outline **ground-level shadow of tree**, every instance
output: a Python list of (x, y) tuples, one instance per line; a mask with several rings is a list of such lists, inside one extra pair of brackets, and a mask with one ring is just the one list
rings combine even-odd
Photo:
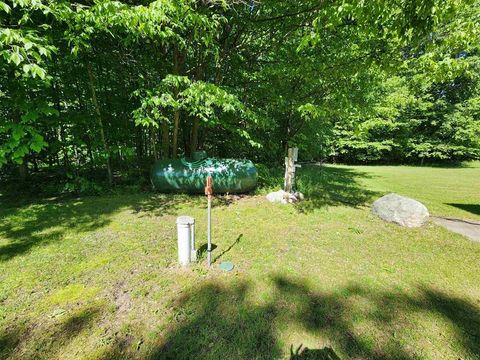
[(24, 324), (20, 325), (16, 324), (0, 331), (0, 359), (6, 359), (10, 357), (26, 359), (51, 358), (55, 358), (56, 351), (60, 350), (76, 338), (82, 331), (86, 331), (95, 326), (95, 322), (100, 319), (105, 310), (103, 306), (94, 304), (67, 313), (58, 318), (47, 319), (46, 323), (51, 322), (56, 326), (45, 324)]
[(445, 204), (465, 211), (475, 215), (480, 215), (480, 204), (466, 204), (450, 203)]
[(180, 206), (191, 201), (188, 197), (151, 194), (141, 194), (143, 195), (104, 196), (96, 198), (74, 198), (37, 200), (33, 202), (20, 204), (12, 203), (4, 204), (0, 211), (0, 236), (9, 241), (5, 244), (0, 245), (0, 261), (5, 261), (27, 252), (34, 247), (44, 245), (61, 240), (66, 230), (74, 230), (78, 232), (94, 231), (109, 224), (113, 215), (123, 209), (129, 209), (138, 216), (162, 216), (175, 214)]
[[(252, 301), (253, 285), (241, 280), (225, 285), (208, 282), (181, 296), (174, 305), (175, 319), (167, 330), (161, 333), (158, 340), (145, 355), (138, 356), (129, 349), (118, 344), (105, 353), (104, 359), (137, 358), (158, 359), (274, 359), (281, 358), (310, 359), (420, 359), (425, 350), (418, 344), (405, 342), (401, 335), (405, 330), (416, 331), (416, 323), (409, 318), (421, 313), (446, 322), (446, 326), (454, 330), (451, 339), (458, 350), (455, 357), (476, 358), (480, 355), (480, 311), (478, 306), (429, 287), (420, 287), (415, 294), (409, 293), (380, 291), (354, 284), (334, 292), (322, 293), (307, 286), (305, 279), (272, 276), (272, 296), (263, 301)], [(299, 329), (310, 336), (318, 337), (318, 345), (314, 348), (303, 348), (302, 343), (284, 344), (279, 332)], [(368, 328), (358, 329), (359, 321), (370, 324)], [(430, 348), (430, 354), (435, 353), (436, 348)], [(452, 344), (443, 344), (448, 347)]]
[[(444, 321), (452, 331), (448, 346), (460, 350), (454, 355), (459, 358), (478, 358), (480, 354), (480, 309), (478, 305), (427, 286), (419, 287), (415, 295), (398, 292), (377, 291), (364, 286), (353, 284), (331, 292), (316, 291), (306, 284), (306, 279), (275, 275), (271, 277), (272, 294), (262, 302), (251, 296), (255, 291), (252, 283), (241, 280), (232, 281), (227, 285), (209, 281), (180, 296), (172, 305), (173, 319), (168, 328), (159, 334), (159, 338), (148, 345), (148, 351), (140, 354), (129, 339), (118, 337), (101, 357), (105, 359), (273, 359), (281, 358), (330, 360), (347, 359), (420, 359), (423, 349), (417, 349), (416, 344), (407, 343), (399, 336), (404, 329), (415, 328), (415, 324), (409, 321), (409, 317), (419, 313), (425, 313), (439, 322)], [(34, 326), (19, 327), (13, 326), (0, 332), (0, 357), (4, 358), (22, 352), (25, 358), (34, 358), (41, 353), (44, 357), (53, 356), (77, 337), (83, 331), (88, 331), (106, 310), (95, 306), (88, 306), (53, 321), (56, 325), (47, 327), (47, 332)], [(285, 343), (279, 334), (290, 329), (301, 332), (320, 339), (315, 347), (303, 347), (302, 342), (291, 344)], [(358, 321), (367, 321), (372, 328), (357, 330)]]
[(198, 292), (186, 296), (178, 300), (175, 311), (183, 316), (178, 326), (174, 327), (165, 337), (163, 345), (153, 351), (150, 359), (200, 359), (204, 358), (219, 359), (253, 359), (257, 358), (274, 359), (280, 357), (280, 349), (274, 334), (274, 320), (277, 314), (275, 308), (272, 304), (258, 305), (252, 304), (247, 300), (248, 284), (240, 283), (227, 288), (212, 284), (201, 287)]
[(290, 360), (340, 360), (340, 358), (331, 347), (325, 347), (321, 349), (311, 349), (307, 347), (303, 347), (303, 344), (302, 344), (296, 348), (298, 349), (293, 350), (293, 345), (291, 346), (290, 351)]
[(480, 356), (480, 308), (472, 303), (426, 286), (419, 286), (419, 296), (413, 296), (400, 292), (377, 292), (362, 286), (352, 285), (340, 290), (341, 295), (312, 293), (310, 289), (297, 281), (277, 277), (275, 281), (278, 288), (282, 289), (283, 294), (291, 294), (299, 305), (298, 311), (294, 316), (311, 331), (320, 330), (330, 336), (349, 357), (361, 357), (383, 359), (387, 358), (402, 359), (418, 358), (416, 349), (411, 347), (407, 348), (393, 337), (389, 339), (383, 344), (373, 344), (366, 342), (353, 332), (353, 322), (359, 311), (352, 308), (350, 300), (354, 297), (359, 297), (374, 305), (372, 309), (377, 309), (368, 314), (366, 318), (374, 322), (375, 326), (385, 333), (394, 333), (407, 324), (403, 324), (401, 319), (418, 312), (425, 312), (441, 316), (444, 320), (448, 320), (450, 324), (455, 330), (455, 341), (463, 348), (464, 352), (473, 358)]
[[(472, 355), (472, 358), (480, 358), (480, 308), (476, 305), (469, 302), (461, 298), (449, 296), (447, 294), (431, 289), (423, 288), (425, 304), (434, 312), (440, 315), (451, 323), (455, 330), (456, 340), (466, 351)], [(424, 304), (416, 302), (416, 304), (420, 309)]]
[(354, 207), (360, 206), (368, 202), (380, 194), (365, 188), (361, 183), (361, 178), (367, 178), (371, 176), (363, 172), (348, 168), (313, 165), (307, 165), (298, 170), (296, 182), (296, 188), (305, 195), (305, 201), (298, 203), (296, 208), (301, 212), (306, 212), (327, 206), (331, 206), (344, 205)]

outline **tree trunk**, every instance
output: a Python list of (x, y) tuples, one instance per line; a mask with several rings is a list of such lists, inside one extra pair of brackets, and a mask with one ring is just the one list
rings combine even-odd
[[(191, 131), (190, 150), (193, 155), (193, 152), (197, 151), (199, 142), (198, 140), (200, 123), (200, 119), (196, 116), (194, 116), (193, 119), (192, 127)], [(205, 80), (205, 64), (204, 57), (202, 56), (198, 56), (199, 62), (196, 72), (196, 80), (199, 81)]]
[(137, 127), (139, 126), (135, 127), (135, 135), (136, 149), (137, 159), (139, 162), (144, 159), (143, 158), (144, 154), (143, 153), (142, 134), (141, 127)]
[(106, 162), (108, 177), (108, 181), (111, 186), (113, 183), (113, 176), (111, 166), (111, 161), (108, 146), (106, 142), (104, 130), (102, 117), (101, 115), (100, 106), (97, 99), (95, 88), (95, 81), (92, 70), (91, 64), (87, 61), (86, 65), (89, 81), (90, 91), (91, 89), (92, 100), (94, 104), (97, 120), (100, 132), (101, 141), (105, 152), (107, 156), (106, 157)]
[(86, 147), (87, 145), (87, 152), (88, 156), (90, 159), (90, 169), (93, 171), (95, 168), (95, 159), (92, 150), (91, 141), (90, 136), (87, 136)]
[[(62, 124), (59, 124), (58, 140), (61, 145), (62, 150), (63, 154), (63, 164), (65, 173), (67, 173), (70, 167), (70, 161), (67, 148), (67, 143), (65, 140), (64, 128)], [(61, 108), (60, 99), (61, 99), (59, 86), (58, 81), (54, 81), (53, 86), (54, 107), (57, 111), (60, 117), (62, 116), (61, 112)], [(56, 77), (60, 78), (60, 74), (56, 73)]]
[(61, 145), (62, 143), (63, 160), (63, 164), (65, 172), (66, 174), (68, 171), (70, 166), (70, 162), (64, 134), (64, 128), (62, 124), (60, 124), (59, 128), (58, 139), (60, 143)]
[(193, 152), (197, 151), (198, 147), (198, 137), (200, 122), (198, 117), (194, 117), (193, 120), (191, 136), (191, 141), (190, 148), (192, 155), (193, 153)]
[[(19, 163), (18, 168), (20, 181), (24, 182), (27, 180), (28, 174), (28, 167), (26, 157), (25, 155), (22, 160), (23, 161), (20, 165)], [(20, 123), (20, 114), (18, 111), (18, 109), (15, 109), (15, 121), (18, 123)]]
[(32, 163), (34, 168), (34, 172), (37, 173), (38, 173), (39, 169), (38, 166), (38, 162), (37, 157), (38, 156), (34, 155), (32, 157)]
[(286, 121), (284, 129), (285, 133), (284, 132), (284, 137), (282, 141), (282, 145), (283, 147), (284, 153), (287, 153), (288, 152), (289, 144), (291, 136), (291, 123), (290, 118), (291, 114), (289, 113), (286, 119)]
[(169, 150), (170, 146), (169, 141), (170, 143), (169, 131), (168, 122), (167, 124), (164, 120), (161, 124), (161, 129), (162, 143), (161, 152), (162, 158), (168, 158), (169, 156)]
[(24, 182), (27, 180), (28, 174), (28, 169), (27, 164), (25, 159), (24, 159), (22, 164), (19, 164), (18, 168), (19, 172), (19, 176), (21, 181)]
[(178, 133), (180, 121), (180, 112), (181, 111), (177, 110), (174, 115), (174, 127), (172, 143), (172, 154), (173, 158), (176, 158), (177, 156), (178, 144)]
[[(178, 135), (181, 118), (180, 117), (180, 109), (176, 109), (174, 116), (174, 126), (172, 142), (172, 154), (173, 158), (177, 158), (178, 142)], [(179, 51), (177, 46), (175, 46), (174, 51), (174, 75), (180, 75), (181, 71), (182, 61), (182, 57)], [(178, 97), (179, 88), (175, 88), (175, 97)]]
[[(12, 83), (13, 104), (13, 121), (17, 124), (21, 124), (21, 115), (19, 107), (17, 106), (20, 102), (19, 99), (21, 95), (20, 93), (20, 89), (15, 88)], [(19, 179), (23, 182), (27, 180), (28, 174), (28, 169), (26, 157), (25, 155), (22, 159), (22, 163), (18, 165)], [(13, 70), (9, 70), (11, 71), (9, 75), (9, 79), (13, 79), (14, 75)]]
[(152, 126), (151, 129), (151, 135), (150, 133), (151, 139), (152, 151), (154, 159), (157, 160), (158, 160), (158, 156), (156, 144), (157, 138), (157, 128)]

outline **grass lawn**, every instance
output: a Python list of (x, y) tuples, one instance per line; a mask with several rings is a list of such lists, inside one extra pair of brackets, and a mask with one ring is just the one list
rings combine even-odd
[[(224, 197), (216, 199), (213, 211), (214, 267), (207, 271), (203, 252), (201, 264), (183, 270), (176, 265), (176, 215), (191, 215), (197, 219), (197, 240), (200, 246), (206, 242), (205, 198), (151, 194), (131, 194), (61, 200), (45, 199), (31, 202), (2, 200), (0, 212), (0, 358), (29, 359), (111, 359), (201, 358), (222, 359), (287, 358), (293, 353), (303, 353), (295, 358), (480, 359), (480, 245), (431, 223), (420, 229), (406, 229), (380, 220), (371, 214), (369, 206), (374, 199), (391, 191), (415, 198), (425, 203), (433, 215), (480, 220), (480, 163), (468, 163), (464, 167), (342, 166), (306, 167), (299, 170), (298, 185), (309, 199), (296, 207), (268, 204), (262, 194), (237, 199)], [(221, 260), (234, 261), (235, 270), (224, 274), (217, 268)]]

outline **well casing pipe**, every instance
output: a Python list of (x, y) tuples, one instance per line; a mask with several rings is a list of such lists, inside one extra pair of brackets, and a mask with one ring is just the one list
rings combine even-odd
[(189, 265), (191, 261), (192, 231), (193, 231), (194, 219), (188, 216), (179, 216), (176, 221), (177, 227), (178, 249), (178, 260), (181, 266), (185, 266)]

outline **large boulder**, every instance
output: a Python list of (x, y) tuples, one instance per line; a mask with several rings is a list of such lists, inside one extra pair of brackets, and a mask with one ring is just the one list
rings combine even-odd
[(426, 222), (429, 216), (429, 213), (426, 207), (421, 203), (413, 199), (405, 197), (393, 193), (384, 196), (374, 202), (372, 210), (374, 214), (387, 221), (396, 223), (405, 227), (420, 227)]

